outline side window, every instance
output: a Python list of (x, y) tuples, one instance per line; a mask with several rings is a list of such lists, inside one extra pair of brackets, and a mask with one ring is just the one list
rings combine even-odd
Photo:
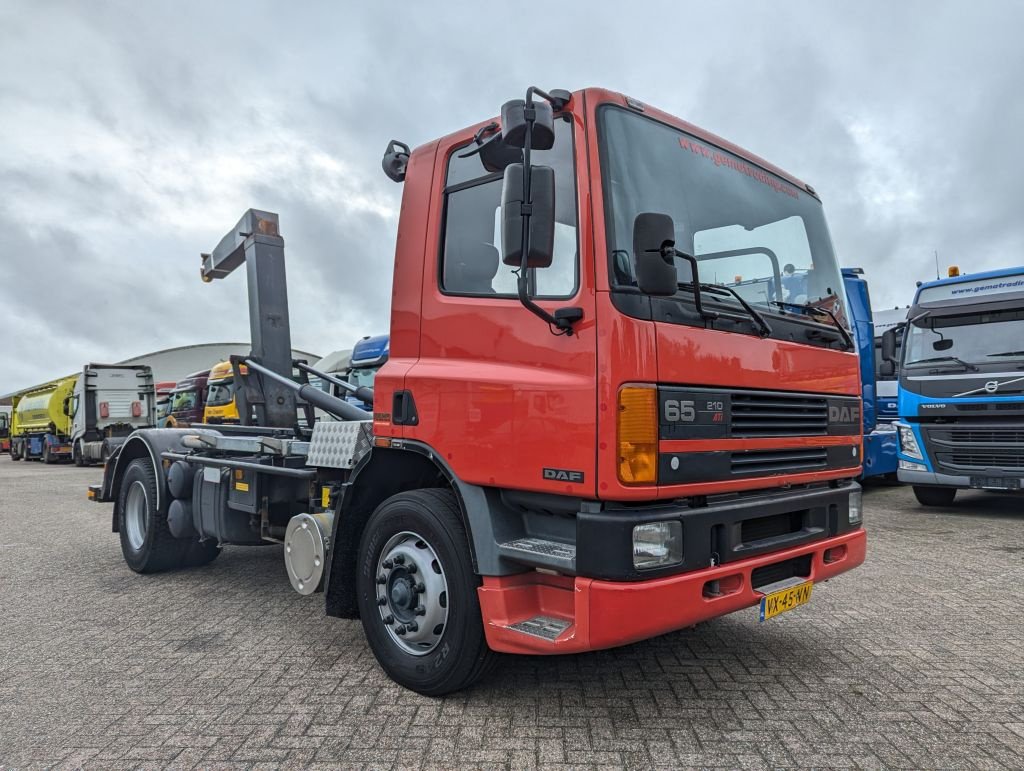
[[(454, 151), (449, 159), (445, 203), (445, 215), (440, 282), (441, 289), (452, 294), (512, 297), (516, 295), (518, 269), (502, 264), (500, 252), (500, 204), (503, 174), (487, 172), (477, 155), (459, 158), (468, 148), (464, 146)], [(529, 271), (534, 297), (567, 298), (575, 294), (578, 283), (578, 249), (575, 174), (572, 149), (572, 126), (569, 118), (556, 120), (556, 142), (551, 150), (531, 153), (534, 164), (553, 166), (556, 180), (556, 215), (554, 256), (551, 267)]]

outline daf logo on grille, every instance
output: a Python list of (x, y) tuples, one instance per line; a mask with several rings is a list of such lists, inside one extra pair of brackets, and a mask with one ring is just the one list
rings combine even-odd
[(999, 381), (994, 380), (986, 382), (984, 386), (984, 390), (988, 393), (996, 393), (998, 390), (1000, 385)]
[(860, 420), (860, 409), (858, 406), (836, 405), (831, 405), (828, 412), (830, 423), (854, 423)]

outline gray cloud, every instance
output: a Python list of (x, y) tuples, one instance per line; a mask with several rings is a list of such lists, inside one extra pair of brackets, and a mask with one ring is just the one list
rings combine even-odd
[(934, 275), (932, 251), (970, 271), (1021, 263), (1024, 102), (1016, 98), (1024, 55), (1017, 38), (1024, 12), (1011, 3), (742, 4), (687, 6), (671, 3), (553, 5), (534, 18), (517, 8), (465, 2), (436, 9), (311, 3), (294, 8), (272, 2), (171, 4), (7, 2), (0, 11), (0, 274), (1, 393), (75, 369), (87, 360), (117, 359), (165, 346), (247, 337), (244, 277), (199, 284), (197, 262), (250, 205), (280, 212), (287, 245), (294, 345), (326, 353), (386, 327), (400, 188), (380, 173), (379, 157), (391, 137), (417, 145), (489, 116), (530, 84), (574, 89), (594, 84), (623, 91), (727, 137), (807, 180), (821, 192), (843, 264), (865, 266), (878, 306), (908, 302), (915, 281)]

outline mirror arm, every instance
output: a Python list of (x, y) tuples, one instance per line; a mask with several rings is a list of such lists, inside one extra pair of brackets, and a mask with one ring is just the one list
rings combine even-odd
[(662, 247), (662, 256), (670, 259), (675, 255), (685, 260), (690, 264), (695, 306), (698, 313), (702, 318), (712, 319), (717, 318), (718, 314), (712, 311), (707, 311), (703, 308), (697, 260), (695, 256), (680, 251), (671, 246), (666, 245)]
[(526, 203), (521, 204), (520, 212), (522, 217), (522, 254), (519, 274), (517, 278), (517, 287), (518, 299), (525, 308), (549, 324), (556, 327), (570, 337), (573, 333), (572, 323), (569, 319), (556, 317), (534, 303), (528, 293), (528, 262), (530, 250), (530, 218), (532, 214), (531, 173), (531, 152), (533, 125), (535, 121), (532, 96), (535, 92), (548, 99), (546, 94), (531, 86), (526, 94), (526, 139), (523, 151), (523, 198)]

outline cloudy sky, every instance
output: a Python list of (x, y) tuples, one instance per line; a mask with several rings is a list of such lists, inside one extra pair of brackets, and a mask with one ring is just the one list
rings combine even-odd
[(866, 267), (876, 308), (909, 302), (914, 280), (934, 277), (934, 256), (970, 271), (1024, 263), (1024, 46), (1020, 45), (1024, 8), (1011, 2), (703, 3), (594, 2), (537, 4), (535, 17), (516, 13), (521, 4), (425, 3), (93, 2), (1, 0), (0, 22), (0, 394), (76, 369), (87, 361), (116, 360), (151, 350), (197, 342), (248, 339), (243, 276), (204, 285), (198, 279), (199, 251), (209, 251), (248, 206), (279, 212), (287, 249), (293, 344), (323, 354), (386, 328), (400, 189), (379, 170), (382, 151), (391, 137), (416, 145), (497, 113), (502, 101), (520, 96), (527, 85), (573, 89), (594, 85), (619, 90), (719, 133), (810, 182), (823, 197), (841, 264)]

